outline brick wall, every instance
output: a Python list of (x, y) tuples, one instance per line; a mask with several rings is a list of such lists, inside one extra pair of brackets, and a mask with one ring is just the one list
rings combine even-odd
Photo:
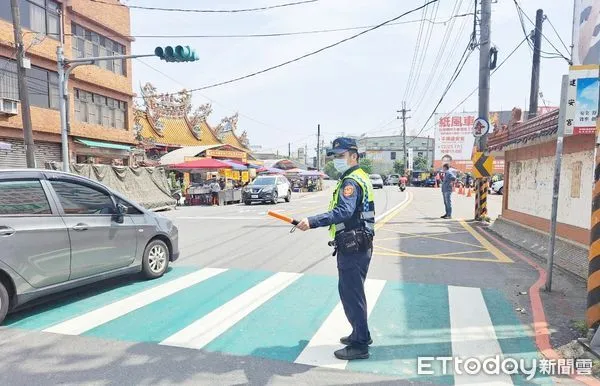
[[(127, 143), (136, 143), (133, 127), (132, 98), (133, 93), (131, 60), (127, 60), (126, 76), (122, 76), (96, 66), (84, 66), (74, 70), (69, 82), (70, 102), (71, 135), (100, 140)], [(96, 3), (86, 0), (57, 0), (63, 3), (65, 33), (71, 34), (71, 21), (93, 30), (125, 45), (127, 53), (131, 53), (130, 23), (129, 8), (118, 5)], [(73, 94), (73, 88), (78, 88), (127, 102), (126, 130), (110, 128), (75, 121)], [(57, 71), (56, 56), (57, 40), (47, 36), (38, 44), (30, 45), (36, 34), (24, 29), (24, 45), (29, 48), (26, 53), (33, 65), (53, 71)], [(35, 132), (60, 134), (60, 118), (58, 110), (31, 107), (32, 123)], [(14, 58), (14, 37), (11, 23), (0, 19), (0, 56)], [(0, 116), (0, 129), (22, 129), (22, 118), (19, 111), (18, 116), (8, 117)], [(71, 37), (66, 35), (64, 49), (66, 57), (70, 59), (72, 51)], [(110, 3), (119, 4), (119, 0), (103, 0)], [(22, 131), (14, 138), (22, 138)]]

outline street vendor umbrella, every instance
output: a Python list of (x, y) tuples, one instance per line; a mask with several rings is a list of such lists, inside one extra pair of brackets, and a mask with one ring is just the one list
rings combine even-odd
[(231, 169), (232, 167), (228, 164), (215, 159), (205, 158), (203, 159), (195, 160), (177, 164), (168, 166), (169, 168), (174, 169), (195, 170), (193, 169)]
[(3, 142), (0, 142), (0, 150), (11, 150), (12, 147), (11, 144)]
[(229, 165), (236, 171), (244, 171), (248, 170), (248, 167), (247, 167), (241, 163), (231, 160), (223, 160), (221, 161)]

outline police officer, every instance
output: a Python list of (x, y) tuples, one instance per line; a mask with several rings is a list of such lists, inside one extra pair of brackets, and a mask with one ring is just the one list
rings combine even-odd
[(352, 327), (351, 335), (339, 339), (346, 347), (334, 352), (335, 357), (343, 360), (364, 359), (369, 357), (369, 346), (372, 342), (367, 321), (367, 308), (364, 285), (372, 255), (372, 244), (374, 233), (374, 198), (372, 185), (368, 175), (358, 166), (359, 156), (356, 140), (342, 137), (335, 140), (332, 148), (327, 155), (334, 156), (334, 167), (342, 174), (333, 194), (328, 212), (303, 219), (296, 227), (304, 231), (314, 228), (329, 226), (330, 236), (334, 241), (339, 278), (338, 288), (340, 297), (346, 316)]

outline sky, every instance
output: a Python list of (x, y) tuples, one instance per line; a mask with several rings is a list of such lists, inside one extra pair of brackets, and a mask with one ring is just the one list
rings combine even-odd
[[(307, 145), (309, 154), (314, 154), (317, 141), (317, 124), (321, 127), (321, 138), (326, 143), (341, 135), (396, 135), (401, 133), (401, 122), (398, 118), (404, 99), (408, 108), (407, 135), (434, 136), (432, 113), (458, 64), (473, 31), (473, 16), (451, 18), (451, 16), (473, 12), (473, 0), (441, 0), (396, 21), (405, 24), (384, 26), (307, 58), (247, 79), (193, 93), (194, 107), (210, 101), (213, 111), (208, 121), (216, 126), (223, 117), (239, 112), (238, 133), (246, 130), (251, 144), (287, 154), (289, 142), (293, 152)], [(259, 38), (136, 38), (132, 45), (133, 54), (153, 53), (156, 46), (189, 45), (195, 49), (201, 60), (191, 63), (166, 63), (155, 56), (133, 61), (134, 90), (139, 93), (140, 86), (150, 81), (161, 93), (201, 87), (243, 76), (281, 63), (327, 46), (366, 29), (324, 33)], [(260, 34), (343, 28), (376, 25), (427, 3), (423, 0), (319, 0), (311, 3), (256, 12), (216, 13), (169, 12), (131, 9), (131, 35), (207, 35)], [(525, 42), (491, 78), (490, 110), (510, 110), (514, 107), (528, 108), (531, 77), (532, 49)], [(548, 22), (544, 22), (543, 33), (564, 55), (570, 57), (572, 30), (573, 0), (517, 0), (525, 13), (534, 21), (537, 8), (542, 8), (569, 50), (564, 47)], [(513, 0), (496, 0), (492, 7), (491, 39), (498, 52), (499, 64), (525, 39)], [(478, 85), (479, 52), (477, 48), (469, 56), (465, 66), (438, 108), (437, 113), (478, 111), (478, 92), (459, 105)], [(169, 0), (122, 0), (123, 4), (188, 9), (239, 9), (288, 3), (292, 0)], [(568, 62), (561, 58), (542, 58), (540, 74), (540, 106), (559, 106), (561, 75), (568, 73)], [(421, 43), (415, 57), (422, 16), (437, 23), (424, 22)], [(551, 53), (556, 50), (544, 39), (541, 50)], [(526, 31), (530, 32), (535, 26), (525, 19)]]

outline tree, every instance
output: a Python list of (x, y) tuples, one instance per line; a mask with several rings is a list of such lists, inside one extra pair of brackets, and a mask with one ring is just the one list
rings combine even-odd
[(338, 179), (340, 174), (339, 173), (335, 168), (333, 161), (328, 161), (325, 166), (324, 169), (324, 173), (328, 175), (331, 178), (335, 180)]
[(422, 156), (417, 156), (414, 160), (413, 162), (413, 166), (414, 170), (428, 170), (429, 168), (429, 164), (428, 159)]
[(373, 169), (373, 167), (372, 160), (371, 160), (367, 158), (363, 158), (359, 160), (359, 165), (367, 174), (371, 174)]
[(394, 163), (393, 168), (395, 173), (400, 175), (404, 175), (405, 173), (405, 169), (404, 164), (402, 160), (396, 160)]

